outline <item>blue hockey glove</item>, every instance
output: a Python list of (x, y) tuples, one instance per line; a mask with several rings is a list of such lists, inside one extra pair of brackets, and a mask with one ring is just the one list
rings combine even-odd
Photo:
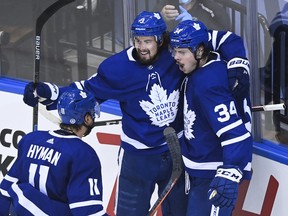
[(36, 89), (35, 86), (35, 85), (32, 81), (25, 86), (23, 100), (26, 104), (33, 107), (39, 102), (43, 104), (44, 105), (49, 105), (53, 103), (54, 101), (58, 99), (59, 93), (59, 89), (55, 84), (44, 82), (40, 82), (40, 83), (36, 85)]
[(191, 14), (185, 9), (180, 5), (179, 4), (179, 8), (181, 12), (180, 15), (177, 16), (175, 20), (177, 21), (179, 20), (181, 22), (187, 20), (192, 20), (193, 18)]
[(249, 61), (245, 59), (236, 57), (236, 58), (231, 59), (227, 64), (228, 74), (229, 86), (235, 99), (243, 99), (250, 94), (250, 74)]
[(209, 200), (213, 203), (213, 205), (221, 207), (228, 207), (235, 206), (238, 194), (238, 186), (240, 181), (242, 177), (242, 173), (240, 169), (238, 167), (230, 165), (224, 165), (218, 167), (217, 172), (215, 176), (210, 185), (210, 188), (208, 192), (208, 196)]

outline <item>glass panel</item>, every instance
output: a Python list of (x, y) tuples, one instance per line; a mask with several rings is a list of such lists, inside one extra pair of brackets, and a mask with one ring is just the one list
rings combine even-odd
[[(95, 73), (100, 63), (109, 56), (124, 49), (125, 47), (123, 42), (124, 36), (129, 37), (130, 24), (124, 19), (123, 12), (125, 8), (129, 14), (134, 14), (142, 10), (151, 10), (158, 1), (147, 0), (143, 1), (125, 0), (121, 1), (105, 0), (82, 0), (70, 3), (57, 11), (44, 25), (41, 35), (41, 45), (40, 80), (43, 81), (53, 82), (59, 85), (66, 85), (73, 81), (85, 79)], [(0, 52), (1, 62), (0, 72), (1, 76), (6, 76), (29, 80), (33, 80), (34, 68), (34, 40), (36, 20), (39, 15), (49, 6), (57, 0), (34, 1), (36, 0), (0, 0), (0, 32), (5, 32), (5, 37), (1, 36)], [(131, 6), (131, 2), (136, 5), (136, 12)], [(129, 26), (125, 30), (124, 26)]]
[[(261, 100), (262, 104), (271, 104), (288, 103), (288, 20), (287, 22), (288, 14), (288, 5), (287, 1), (281, 0), (269, 1), (271, 0), (259, 1), (258, 0), (259, 40), (259, 65), (261, 84)], [(279, 144), (288, 144), (288, 120), (287, 109), (282, 111), (266, 112), (261, 113), (263, 139), (267, 139)]]

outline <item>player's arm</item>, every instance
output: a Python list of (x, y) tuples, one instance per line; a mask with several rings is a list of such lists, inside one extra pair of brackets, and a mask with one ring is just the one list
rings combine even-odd
[[(45, 82), (40, 82), (36, 86), (34, 82), (31, 82), (26, 85), (24, 90), (23, 101), (28, 105), (34, 107), (38, 102), (46, 106), (47, 110), (53, 110), (57, 109), (57, 105), (58, 99), (65, 91), (77, 88), (81, 90), (85, 90), (93, 93), (97, 99), (98, 102), (101, 103), (106, 100), (101, 98), (104, 94), (111, 92), (110, 89), (111, 89), (110, 80), (107, 78), (102, 70), (98, 69), (97, 73), (86, 80), (78, 81), (72, 83), (68, 86), (60, 87), (53, 83)], [(107, 98), (113, 98), (108, 96), (107, 96)], [(100, 64), (99, 68), (102, 66)]]
[(38, 190), (28, 183), (13, 183), (8, 191), (10, 197), (13, 201), (14, 210), (18, 215), (27, 214), (27, 211), (32, 214), (41, 215), (65, 215), (69, 216), (72, 215), (70, 208), (68, 203), (64, 203), (60, 201), (49, 198), (48, 196), (42, 193)]
[(228, 32), (223, 31), (209, 30), (210, 38), (211, 38), (210, 43), (212, 50), (220, 53), (221, 56), (227, 63), (229, 86), (232, 91), (234, 98), (239, 99), (245, 99), (244, 98), (250, 90), (250, 65), (248, 60), (246, 56), (246, 52), (244, 44), (242, 38), (234, 33), (227, 31)]
[(245, 172), (249, 172), (251, 168), (252, 150), (252, 142), (253, 142), (251, 134), (246, 128), (242, 120), (238, 115), (235, 101), (226, 86), (219, 84), (220, 85), (211, 87), (202, 94), (201, 106), (205, 107), (203, 110), (209, 122), (221, 144), (223, 159), (223, 165), (217, 167), (216, 174), (211, 183), (208, 193), (208, 198), (215, 206), (226, 207), (231, 207), (235, 205), (238, 194), (238, 188), (243, 176)]

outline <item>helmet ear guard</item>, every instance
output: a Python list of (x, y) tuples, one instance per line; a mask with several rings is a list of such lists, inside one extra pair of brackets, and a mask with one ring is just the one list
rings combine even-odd
[(154, 36), (156, 40), (156, 41), (159, 45), (162, 44), (163, 40), (163, 35), (166, 31), (167, 28), (165, 23), (160, 13), (158, 12), (154, 12), (142, 11), (135, 19), (131, 26), (131, 38), (133, 39), (138, 36)]
[(80, 89), (74, 89), (76, 90), (67, 91), (63, 93), (60, 97), (57, 105), (58, 113), (60, 117), (63, 124), (74, 125), (80, 125), (84, 123), (86, 114), (89, 113), (94, 120), (95, 117), (99, 118), (100, 116), (100, 109), (99, 105), (94, 96), (94, 95), (86, 91), (78, 90)]

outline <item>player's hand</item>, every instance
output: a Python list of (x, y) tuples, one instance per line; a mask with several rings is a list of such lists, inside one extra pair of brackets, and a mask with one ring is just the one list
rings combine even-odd
[(54, 84), (45, 82), (41, 82), (37, 84), (30, 82), (25, 86), (23, 98), (24, 103), (25, 103), (30, 106), (34, 107), (38, 102), (42, 103), (44, 105), (49, 105), (53, 103), (54, 101), (58, 99), (59, 93), (59, 88)]
[(227, 64), (228, 74), (229, 85), (233, 95), (235, 99), (244, 99), (248, 94), (249, 96), (250, 84), (250, 72), (249, 61), (246, 59), (236, 57), (236, 58), (231, 59)]
[(161, 13), (162, 16), (165, 21), (175, 20), (178, 15), (179, 17), (179, 13), (178, 10), (174, 7), (176, 6), (170, 5), (165, 5), (162, 9), (160, 13)]
[(177, 22), (179, 20), (181, 22), (187, 20), (192, 20), (193, 17), (192, 16), (187, 10), (180, 5), (179, 6), (180, 12), (181, 12), (179, 16), (176, 17)]
[(213, 203), (213, 205), (221, 207), (228, 207), (235, 206), (238, 194), (238, 186), (240, 181), (242, 177), (242, 173), (238, 167), (230, 165), (224, 165), (218, 167), (217, 172), (215, 176), (210, 185), (210, 188), (208, 192), (208, 196), (209, 200)]

